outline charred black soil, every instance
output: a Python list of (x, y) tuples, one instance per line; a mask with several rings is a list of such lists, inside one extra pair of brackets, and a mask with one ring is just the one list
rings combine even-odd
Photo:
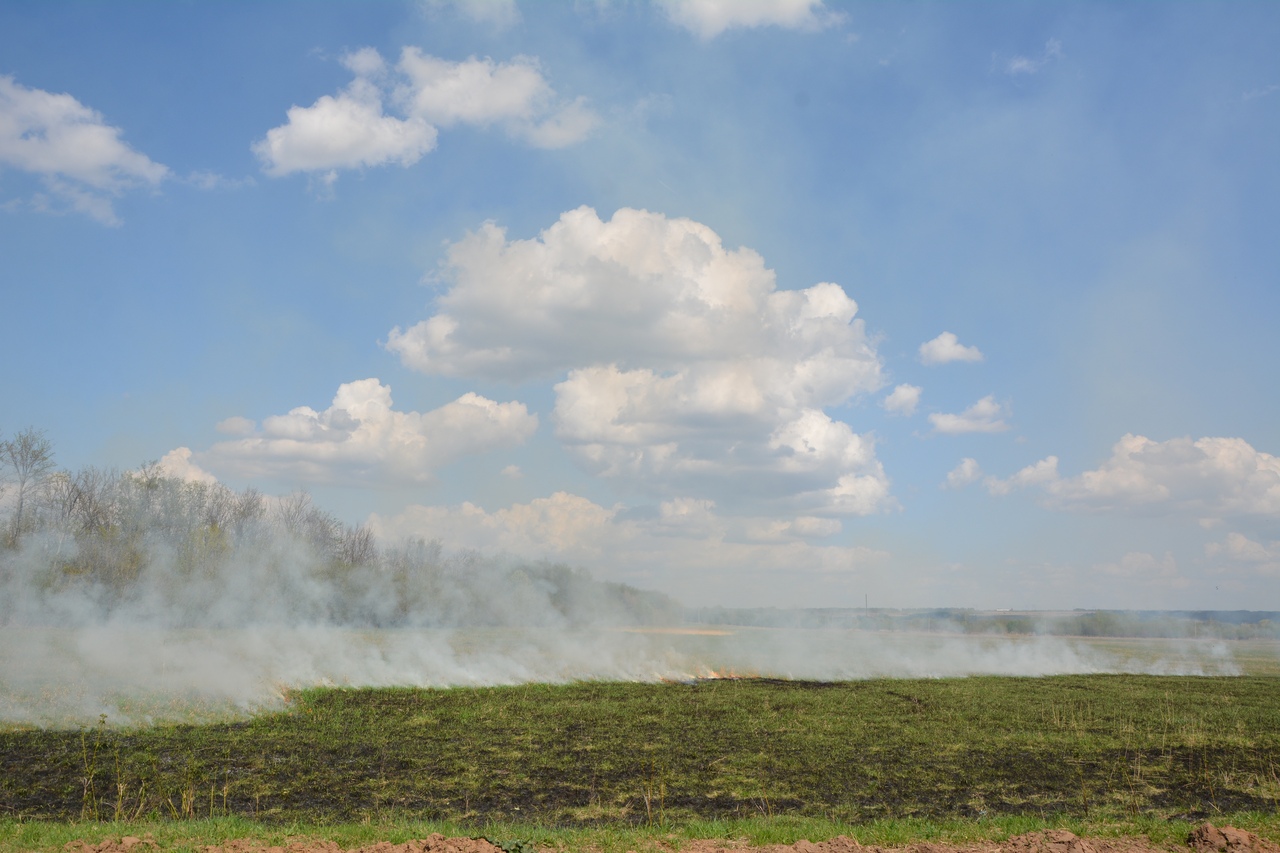
[(997, 815), (1158, 817), (1197, 820), (1227, 812), (1275, 811), (1280, 800), (1280, 679), (1089, 676), (1033, 679), (985, 678), (818, 683), (763, 679), (708, 680), (685, 684), (586, 683), (475, 689), (308, 690), (296, 695), (286, 711), (232, 724), (118, 730), (107, 725), (71, 731), (0, 730), (0, 814), (31, 818), (100, 820), (235, 815), (270, 821), (348, 821), (396, 816), (475, 823), (497, 820), (568, 826), (790, 815), (857, 821), (890, 818), (978, 818)]

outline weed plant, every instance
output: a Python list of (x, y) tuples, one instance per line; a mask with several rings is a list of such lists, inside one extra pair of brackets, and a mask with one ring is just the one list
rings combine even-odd
[(435, 821), (478, 829), (495, 824), (544, 827), (686, 827), (701, 823), (812, 821), (870, 826), (909, 822), (1018, 820), (1116, 822), (1218, 819), (1224, 814), (1275, 815), (1280, 804), (1280, 679), (1129, 676), (1035, 677), (830, 683), (753, 679), (654, 684), (596, 682), (469, 689), (311, 689), (294, 694), (286, 710), (237, 723), (119, 730), (105, 723), (85, 730), (0, 730), (0, 814), (15, 820), (251, 819), (272, 825)]

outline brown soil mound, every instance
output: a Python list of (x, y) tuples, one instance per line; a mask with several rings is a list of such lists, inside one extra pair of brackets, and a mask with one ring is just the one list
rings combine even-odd
[(1255, 834), (1232, 827), (1217, 828), (1211, 823), (1205, 823), (1192, 832), (1188, 844), (1200, 853), (1216, 853), (1221, 850), (1230, 853), (1280, 853), (1280, 846), (1260, 838)]
[[(679, 853), (1169, 853), (1143, 837), (1101, 838), (1080, 838), (1066, 830), (1050, 830), (1019, 835), (1004, 842), (986, 842), (958, 845), (923, 842), (900, 848), (864, 846), (846, 835), (820, 842), (800, 841), (792, 845), (775, 845), (759, 848), (722, 840), (696, 840), (684, 843)], [(483, 839), (449, 838), (434, 833), (426, 838), (397, 844), (382, 842), (347, 851), (333, 841), (299, 838), (280, 846), (268, 846), (254, 839), (237, 839), (221, 845), (202, 847), (202, 853), (502, 853), (501, 849)], [(1192, 833), (1187, 843), (1195, 853), (1280, 853), (1280, 846), (1249, 832), (1230, 827), (1218, 828), (1207, 822)], [(81, 840), (65, 844), (66, 853), (159, 853), (160, 847), (153, 839), (128, 836), (94, 844)]]

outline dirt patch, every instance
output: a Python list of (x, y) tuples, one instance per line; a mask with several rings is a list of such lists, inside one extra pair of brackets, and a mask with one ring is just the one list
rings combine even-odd
[[(794, 844), (757, 847), (721, 840), (693, 840), (682, 844), (679, 853), (1170, 853), (1170, 848), (1155, 845), (1145, 837), (1081, 838), (1066, 830), (1048, 830), (1016, 836), (1003, 842), (982, 842), (958, 845), (928, 842), (920, 842), (896, 848), (862, 845), (853, 838), (842, 836), (820, 842), (801, 840)], [(345, 851), (336, 842), (306, 838), (293, 839), (283, 845), (269, 846), (253, 839), (235, 839), (224, 844), (201, 847), (201, 853), (503, 853), (502, 849), (483, 839), (469, 838), (448, 838), (438, 833), (425, 838), (396, 844), (387, 841)], [(1280, 853), (1280, 846), (1249, 832), (1230, 827), (1218, 828), (1207, 822), (1192, 832), (1186, 845), (1195, 853)], [(69, 853), (159, 853), (161, 847), (152, 839), (127, 836), (95, 843), (79, 840), (67, 843), (64, 848)]]
[(1232, 827), (1217, 828), (1212, 823), (1205, 823), (1192, 832), (1187, 843), (1199, 853), (1217, 853), (1222, 850), (1228, 853), (1280, 853), (1280, 846), (1260, 838), (1255, 834)]

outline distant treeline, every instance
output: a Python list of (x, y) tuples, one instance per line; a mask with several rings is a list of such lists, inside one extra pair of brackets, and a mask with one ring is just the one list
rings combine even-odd
[(779, 609), (773, 608), (699, 608), (686, 610), (687, 621), (707, 624), (774, 627), (999, 635), (1039, 635), (1101, 637), (1259, 639), (1280, 639), (1280, 611), (1120, 611), (1106, 610), (1035, 613), (1011, 613), (948, 608), (921, 610), (897, 610), (850, 608)]
[(0, 442), (0, 624), (79, 624), (122, 619), (171, 627), (317, 624), (359, 627), (561, 626), (680, 623), (683, 609), (667, 596), (593, 578), (567, 565), (487, 557), (473, 552), (446, 553), (439, 542), (412, 539), (384, 545), (367, 527), (347, 525), (314, 504), (304, 491), (273, 499), (251, 488), (237, 492), (220, 483), (188, 482), (166, 476), (155, 462), (131, 471), (86, 467), (72, 472), (55, 468), (50, 442), (36, 429)]

